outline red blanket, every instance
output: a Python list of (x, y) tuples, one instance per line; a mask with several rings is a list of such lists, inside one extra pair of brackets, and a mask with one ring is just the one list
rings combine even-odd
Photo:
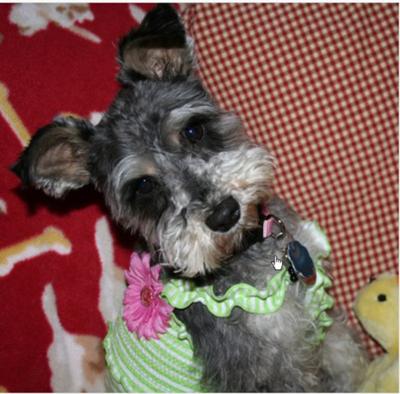
[[(228, 5), (198, 4), (184, 8), (185, 23), (196, 43), (201, 77), (223, 107), (240, 112), (251, 138), (267, 145), (278, 158), (277, 191), (292, 203), (301, 216), (318, 220), (327, 231), (332, 244), (335, 282), (333, 293), (349, 312), (356, 292), (371, 276), (397, 267), (397, 85), (397, 5), (326, 5)], [(19, 181), (8, 169), (36, 129), (62, 113), (75, 114), (97, 121), (119, 88), (114, 79), (117, 69), (115, 58), (117, 39), (138, 23), (151, 5), (105, 4), (79, 5), (20, 4), (0, 6), (0, 368), (0, 391), (102, 391), (104, 365), (100, 343), (106, 331), (106, 324), (119, 310), (123, 288), (122, 270), (127, 266), (134, 240), (110, 222), (101, 197), (90, 189), (74, 192), (61, 202), (37, 192), (19, 189)], [(379, 349), (368, 341), (372, 353)]]

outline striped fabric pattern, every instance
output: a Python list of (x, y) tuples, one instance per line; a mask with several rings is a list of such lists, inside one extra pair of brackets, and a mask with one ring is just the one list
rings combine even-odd
[(333, 322), (332, 318), (330, 318), (326, 311), (333, 307), (335, 303), (333, 297), (328, 294), (324, 289), (332, 287), (332, 282), (323, 269), (318, 265), (316, 269), (317, 273), (317, 279), (315, 284), (310, 288), (308, 290), (306, 294), (306, 304), (311, 315), (317, 323), (315, 328), (316, 332), (313, 338), (317, 343), (323, 340), (325, 336), (325, 331)]
[(197, 287), (192, 281), (181, 279), (175, 279), (168, 282), (165, 286), (163, 293), (169, 304), (178, 309), (185, 309), (193, 303), (199, 302), (206, 306), (212, 314), (218, 317), (227, 317), (231, 314), (233, 307), (239, 307), (249, 313), (262, 314), (269, 314), (278, 310), (282, 305), (284, 301), (287, 288), (290, 284), (290, 280), (287, 270), (282, 270), (272, 277), (264, 290), (259, 290), (252, 286), (245, 283), (241, 283), (233, 286), (222, 296), (215, 295), (212, 286)]
[(108, 333), (104, 343), (106, 354), (106, 360), (110, 373), (108, 380), (109, 390), (116, 392), (197, 392), (204, 391), (199, 383), (202, 375), (202, 368), (200, 363), (194, 358), (192, 345), (189, 339), (182, 335), (182, 323), (175, 317), (171, 319), (168, 331), (157, 340), (139, 340), (135, 333), (129, 332), (121, 316), (115, 322), (110, 324)]

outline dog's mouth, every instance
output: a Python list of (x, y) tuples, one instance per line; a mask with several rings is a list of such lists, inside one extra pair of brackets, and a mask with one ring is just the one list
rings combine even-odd
[[(263, 223), (265, 219), (265, 215), (263, 213), (263, 204), (251, 206), (252, 215), (247, 228), (243, 228), (243, 224), (240, 225), (239, 217), (233, 226), (231, 232), (219, 232), (220, 236), (215, 236), (215, 242), (221, 254), (219, 261), (207, 270), (210, 275), (216, 270), (228, 263), (234, 255), (241, 254), (254, 245), (263, 241), (264, 240), (263, 233)], [(239, 235), (235, 229), (236, 227), (240, 228), (241, 234)], [(243, 216), (245, 216), (246, 212), (242, 212)]]
[(258, 219), (257, 226), (249, 229), (244, 230), (241, 241), (240, 245), (236, 248), (235, 253), (243, 252), (255, 244), (263, 241), (264, 237), (263, 236), (263, 223), (265, 219), (265, 215), (263, 213), (263, 205), (258, 203), (257, 207)]

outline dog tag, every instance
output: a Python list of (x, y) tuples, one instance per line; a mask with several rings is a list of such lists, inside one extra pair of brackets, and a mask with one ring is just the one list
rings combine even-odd
[(287, 256), (291, 264), (296, 275), (298, 275), (306, 284), (311, 285), (315, 284), (316, 278), (316, 273), (313, 261), (310, 256), (308, 251), (300, 242), (296, 241), (290, 241), (287, 247)]

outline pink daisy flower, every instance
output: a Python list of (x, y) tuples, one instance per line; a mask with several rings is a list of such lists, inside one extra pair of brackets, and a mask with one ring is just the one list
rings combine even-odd
[(131, 257), (130, 266), (130, 270), (125, 272), (125, 277), (128, 283), (128, 287), (125, 291), (123, 305), (124, 303), (123, 316), (129, 331), (137, 333), (138, 337), (148, 339), (152, 338), (157, 339), (159, 338), (158, 334), (163, 333), (168, 329), (170, 316), (173, 308), (164, 300), (160, 296), (163, 289), (163, 284), (159, 281), (160, 265), (150, 267), (150, 254), (144, 252), (141, 257), (138, 253), (134, 252)]

